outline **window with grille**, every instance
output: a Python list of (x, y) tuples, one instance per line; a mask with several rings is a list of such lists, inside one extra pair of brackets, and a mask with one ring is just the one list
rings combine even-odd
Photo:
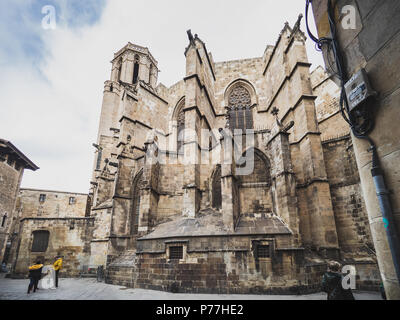
[(70, 197), (69, 200), (69, 204), (72, 205), (76, 203), (76, 198), (74, 197)]
[(47, 250), (49, 238), (49, 232), (47, 231), (34, 231), (33, 234), (32, 252), (44, 252)]
[(173, 260), (179, 260), (183, 259), (183, 246), (174, 246), (169, 248), (170, 252), (170, 259)]
[(258, 245), (257, 248), (257, 257), (260, 258), (270, 258), (270, 246), (268, 245)]
[(40, 194), (39, 198), (39, 202), (45, 202), (46, 198), (46, 195), (44, 194)]

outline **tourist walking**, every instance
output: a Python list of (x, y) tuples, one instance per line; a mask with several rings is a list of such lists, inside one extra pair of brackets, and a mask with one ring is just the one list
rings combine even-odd
[(343, 276), (340, 272), (341, 266), (338, 262), (333, 261), (328, 263), (328, 271), (324, 274), (322, 282), (322, 291), (327, 292), (327, 300), (354, 300), (354, 297), (352, 293), (351, 289), (344, 289), (342, 284)]
[(38, 285), (39, 281), (41, 278), (42, 271), (43, 265), (40, 261), (37, 261), (35, 264), (29, 267), (29, 274), (30, 282), (28, 288), (27, 294), (31, 294), (30, 293), (33, 287), (33, 292), (36, 292)]

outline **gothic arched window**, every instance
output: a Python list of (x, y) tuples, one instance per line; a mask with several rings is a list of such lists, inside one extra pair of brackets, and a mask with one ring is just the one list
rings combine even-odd
[(184, 141), (185, 118), (184, 105), (185, 107), (185, 100), (182, 100), (178, 107), (178, 112), (176, 122), (177, 120), (177, 152), (179, 152), (183, 145)]
[(138, 80), (139, 72), (139, 57), (140, 56), (136, 55), (135, 58), (133, 74), (133, 84), (136, 84)]
[(236, 129), (240, 129), (244, 131), (248, 129), (253, 129), (253, 119), (251, 107), (251, 96), (248, 90), (242, 85), (237, 85), (231, 92), (228, 99), (229, 106), (229, 126), (232, 131)]
[(221, 167), (222, 166), (218, 165), (214, 173), (212, 181), (212, 207), (217, 209), (221, 209), (222, 205), (222, 199), (221, 180)]
[(122, 59), (123, 58), (119, 59), (118, 66), (118, 70), (117, 81), (120, 81), (121, 80), (122, 68), (122, 62), (123, 64)]
[(153, 64), (150, 64), (149, 73), (149, 79), (148, 83), (151, 85), (151, 78), (153, 71)]

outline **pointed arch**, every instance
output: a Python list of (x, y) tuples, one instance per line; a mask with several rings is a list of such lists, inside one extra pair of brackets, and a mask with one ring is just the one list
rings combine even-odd
[(225, 92), (225, 104), (227, 109), (228, 109), (229, 127), (232, 131), (236, 129), (239, 129), (243, 131), (247, 130), (251, 130), (254, 128), (253, 117), (253, 108), (257, 103), (257, 96), (254, 87), (246, 80), (240, 79), (235, 81), (229, 85)]
[(141, 169), (136, 175), (133, 181), (132, 196), (132, 201), (130, 219), (130, 235), (134, 235), (138, 234), (139, 221), (140, 215), (141, 191), (143, 187), (143, 169)]
[(134, 60), (133, 74), (133, 78), (132, 83), (135, 84), (138, 82), (139, 76), (139, 71), (140, 65), (139, 63), (140, 59), (139, 55), (135, 55)]
[(229, 97), (232, 93), (233, 90), (237, 87), (242, 87), (244, 88), (249, 92), (251, 101), (249, 104), (254, 105), (258, 104), (258, 96), (254, 86), (248, 80), (242, 79), (237, 79), (233, 81), (226, 87), (224, 95), (224, 100), (225, 106), (229, 106)]
[(222, 207), (222, 196), (221, 175), (221, 165), (217, 165), (212, 175), (211, 182), (211, 197), (212, 207), (216, 209), (221, 209)]
[(123, 62), (122, 58), (123, 57), (119, 58), (117, 68), (118, 68), (117, 71), (117, 82), (120, 81), (121, 81), (122, 72), (122, 68)]
[[(256, 183), (259, 184), (264, 184), (269, 186), (271, 183), (271, 175), (270, 173), (271, 169), (271, 165), (269, 160), (267, 156), (260, 150), (253, 147), (248, 149), (242, 154), (242, 159), (238, 162), (241, 163), (239, 167), (244, 167), (248, 164), (247, 161), (253, 161), (253, 168), (254, 168), (252, 173), (248, 175), (241, 176), (241, 185)], [(250, 154), (254, 155), (252, 158)]]
[(177, 104), (173, 113), (172, 118), (173, 123), (176, 123), (176, 131), (177, 139), (176, 137), (177, 147), (177, 152), (179, 152), (183, 145), (184, 139), (183, 134), (185, 127), (185, 115), (184, 111), (185, 103), (185, 97), (182, 97)]
[[(271, 183), (271, 167), (269, 159), (263, 152), (256, 148), (250, 148), (244, 152), (242, 157), (245, 161), (240, 166), (240, 167), (248, 165), (247, 161), (253, 161), (253, 169), (251, 174), (239, 176), (238, 182), (241, 213), (245, 214), (264, 213), (272, 212), (273, 209)], [(254, 154), (253, 158), (249, 153)]]

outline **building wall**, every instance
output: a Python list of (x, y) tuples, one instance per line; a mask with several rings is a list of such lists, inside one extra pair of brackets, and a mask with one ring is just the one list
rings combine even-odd
[[(13, 276), (28, 276), (28, 267), (33, 264), (39, 259), (45, 265), (52, 265), (55, 261), (55, 256), (60, 255), (64, 256), (63, 263), (63, 267), (60, 273), (60, 277), (72, 277), (77, 276), (83, 271), (83, 267), (89, 265), (89, 245), (91, 228), (93, 225), (93, 219), (89, 218), (24, 218), (21, 222), (18, 247), (18, 251), (15, 263)], [(50, 232), (48, 248), (45, 252), (32, 252), (33, 232), (40, 230), (45, 230)]]
[[(41, 218), (55, 217), (59, 218), (76, 217), (84, 217), (88, 215), (89, 211), (87, 210), (89, 198), (87, 194), (73, 193), (61, 192), (46, 190), (38, 190), (21, 188), (18, 197), (20, 198), (18, 210), (21, 210), (20, 218), (36, 218), (43, 217)], [(40, 199), (40, 195), (45, 195), (45, 201), (41, 202)], [(70, 203), (71, 198), (75, 201)]]
[[(399, 50), (400, 42), (400, 2), (395, 0), (372, 0), (368, 1), (360, 0), (339, 0), (336, 5), (338, 13), (344, 5), (352, 5), (355, 9), (356, 29), (345, 29), (341, 27), (339, 19), (337, 19), (339, 43), (344, 56), (346, 73), (349, 78), (361, 68), (365, 68), (372, 86), (379, 94), (370, 108), (374, 115), (375, 126), (369, 137), (375, 142), (385, 176), (387, 187), (391, 192), (391, 200), (396, 228), (400, 232), (400, 172), (397, 167), (400, 160), (400, 129), (398, 125), (400, 118), (398, 107), (400, 100), (399, 86), (400, 82), (400, 54)], [(368, 143), (353, 137), (354, 148), (361, 179), (361, 184), (379, 265), (384, 283), (387, 296), (392, 299), (400, 299), (400, 288), (393, 264), (389, 248), (381, 212), (371, 174), (371, 165), (372, 161)], [(329, 25), (327, 15), (327, 0), (313, 1), (313, 9), (319, 37), (329, 36)]]
[[(90, 242), (92, 236), (94, 219), (89, 217), (90, 199), (88, 195), (75, 193), (60, 192), (47, 190), (21, 189), (19, 193), (15, 212), (18, 216), (18, 221), (13, 228), (17, 236), (13, 241), (11, 259), (13, 276), (27, 276), (27, 272), (29, 265), (35, 262), (38, 258), (46, 265), (52, 264), (56, 255), (60, 255), (64, 256), (64, 265), (60, 275), (65, 276), (76, 276), (83, 271), (84, 267), (89, 265)], [(47, 250), (43, 252), (32, 252), (32, 245), (35, 231), (47, 231), (50, 233)], [(45, 201), (40, 201), (41, 195), (45, 195)], [(72, 197), (74, 202), (69, 203)]]
[[(288, 239), (278, 236), (274, 239), (259, 237), (223, 237), (204, 237), (192, 239), (171, 239), (167, 241), (155, 240), (151, 242), (139, 243), (135, 258), (130, 260), (125, 256), (121, 256), (126, 259), (110, 264), (107, 276), (107, 282), (148, 289), (193, 293), (245, 294), (252, 293), (293, 294), (309, 292), (317, 288), (324, 270), (320, 265), (304, 263), (304, 250), (280, 250), (275, 247), (270, 258), (260, 258), (256, 256), (256, 243), (264, 241), (271, 241), (278, 247), (283, 246), (288, 243)], [(184, 249), (183, 260), (171, 260), (168, 253), (169, 246), (183, 245)], [(128, 273), (128, 266), (134, 266), (132, 273)], [(293, 268), (291, 264), (302, 265), (303, 267)]]
[[(91, 245), (91, 260), (107, 262), (108, 282), (145, 288), (169, 290), (177, 283), (182, 291), (211, 292), (281, 292), (290, 288), (315, 290), (327, 260), (334, 259), (355, 265), (359, 274), (359, 285), (375, 289), (378, 282), (373, 251), (359, 251), (370, 239), (370, 234), (365, 227), (366, 220), (351, 148), (340, 141), (330, 141), (332, 137), (341, 139), (349, 134), (337, 110), (339, 89), (333, 80), (321, 69), (311, 74), (305, 47), (305, 35), (300, 29), (300, 17), (293, 28), (286, 23), (274, 46), (268, 46), (262, 57), (215, 63), (204, 42), (195, 35), (186, 49), (186, 78), (169, 88), (159, 85), (156, 89), (142, 82), (137, 85), (114, 81), (119, 88), (121, 117), (117, 135), (98, 141), (110, 151), (111, 162), (101, 164), (101, 170), (94, 175), (96, 202), (90, 214), (95, 218), (95, 229)], [(237, 175), (235, 165), (221, 164), (221, 208), (212, 208), (214, 176), (218, 163), (157, 163), (155, 159), (180, 160), (187, 154), (199, 159), (210, 141), (202, 141), (200, 130), (206, 128), (215, 131), (213, 152), (225, 151), (224, 138), (219, 129), (229, 129), (228, 99), (231, 89), (240, 84), (250, 92), (255, 132), (255, 149), (263, 160), (262, 168), (256, 168), (256, 178), (250, 181)], [(284, 243), (275, 247), (270, 261), (255, 261), (251, 242), (259, 235)], [(187, 241), (185, 257), (180, 263), (168, 261), (168, 244), (174, 231), (181, 232), (178, 240)], [(178, 128), (167, 121), (177, 120), (180, 110), (184, 113), (185, 129), (192, 129), (196, 134), (185, 133), (182, 155), (176, 153), (173, 134)], [(257, 226), (270, 221), (275, 216), (291, 232), (279, 238), (272, 229), (256, 231)], [(132, 232), (132, 224), (136, 217), (135, 197), (140, 196), (138, 233)], [(237, 234), (243, 224), (249, 228), (241, 233), (242, 249), (238, 249), (235, 243)], [(202, 230), (201, 239), (186, 235), (191, 225), (196, 225), (193, 234)], [(268, 171), (269, 181), (259, 180), (260, 172)], [(167, 232), (156, 237), (165, 226), (171, 223), (175, 225)], [(334, 168), (345, 161), (347, 165), (343, 172)], [(209, 224), (201, 221), (209, 218), (220, 219)], [(171, 137), (172, 143), (162, 143)], [(353, 170), (351, 177), (346, 170)], [(221, 231), (225, 236), (216, 237)], [(111, 103), (106, 109), (114, 109)]]
[(14, 161), (8, 164), (8, 156), (0, 154), (0, 262), (3, 262), (3, 260), (7, 244), (7, 240), (9, 240), (10, 229), (15, 219), (14, 214), (14, 210), (17, 196), (23, 174), (24, 168)]

